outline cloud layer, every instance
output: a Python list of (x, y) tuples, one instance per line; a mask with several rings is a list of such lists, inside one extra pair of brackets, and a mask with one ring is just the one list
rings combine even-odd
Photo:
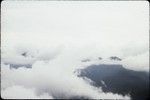
[[(22, 2), (18, 1), (3, 1), (1, 11), (2, 27), (1, 36), (1, 81), (1, 94), (2, 98), (66, 98), (81, 97), (99, 99), (97, 98), (116, 99), (130, 99), (129, 95), (124, 96), (117, 94), (109, 93), (105, 93), (99, 88), (92, 86), (90, 80), (77, 77), (75, 70), (79, 68), (84, 68), (92, 64), (114, 64), (118, 63), (129, 69), (140, 71), (149, 71), (149, 21), (148, 2), (99, 2), (72, 2), (66, 1), (66, 3), (60, 1), (48, 2), (31, 2), (26, 1)], [(17, 65), (24, 65), (30, 64), (32, 68), (21, 67), (17, 69), (10, 69), (10, 64)], [(121, 61), (112, 61), (108, 58), (111, 56), (117, 56), (123, 59)], [(83, 59), (90, 59), (90, 62), (82, 62)], [(103, 59), (99, 61), (98, 57), (102, 57)]]
[[(30, 98), (30, 97), (33, 98), (40, 98), (41, 96), (42, 95), (47, 93), (49, 94), (45, 96), (47, 96), (55, 98), (68, 98), (77, 97), (96, 98), (130, 98), (127, 96), (124, 97), (117, 94), (107, 93), (108, 94), (103, 93), (101, 89), (90, 85), (90, 82), (86, 81), (83, 79), (78, 77), (72, 72), (73, 70), (72, 68), (68, 68), (71, 66), (63, 65), (63, 64), (59, 59), (55, 59), (55, 60), (49, 62), (49, 63), (42, 61), (37, 61), (33, 64), (32, 69), (23, 68), (13, 69), (9, 69), (9, 65), (6, 65), (2, 64), (2, 81), (1, 86), (2, 84), (2, 90), (1, 90), (3, 99), (4, 98)], [(18, 91), (21, 91), (23, 88), (22, 94), (17, 94), (14, 92)], [(36, 89), (36, 93), (32, 90), (29, 89), (35, 88)], [(31, 93), (28, 97), (27, 93)], [(16, 95), (12, 94), (15, 93)], [(24, 87), (24, 88), (22, 87), (23, 85)], [(24, 96), (21, 95), (25, 94), (24, 95)]]

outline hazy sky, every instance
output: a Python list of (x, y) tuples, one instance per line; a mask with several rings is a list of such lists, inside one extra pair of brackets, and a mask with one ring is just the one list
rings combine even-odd
[(142, 43), (148, 43), (149, 35), (149, 13), (148, 11), (149, 7), (149, 3), (146, 1), (107, 1), (71, 1), (73, 2), (65, 1), (26, 1), (22, 2), (16, 1), (3, 1), (1, 9), (2, 9), (2, 35), (8, 35), (4, 38), (21, 39), (26, 39), (32, 42), (33, 39), (38, 41), (43, 42), (53, 41), (61, 43), (71, 42), (79, 44), (84, 43), (91, 42), (103, 42), (103, 45), (121, 45), (125, 43), (135, 43), (133, 42)]
[(122, 58), (129, 57), (128, 62), (133, 63), (137, 66), (142, 65), (136, 63), (135, 59), (143, 65), (147, 67), (149, 64), (148, 57), (149, 59), (149, 3), (146, 1), (3, 1), (1, 7), (1, 14), (2, 52), (6, 50), (7, 52), (11, 52), (11, 48), (12, 49), (16, 50), (16, 48), (22, 49), (28, 49), (38, 47), (44, 52), (53, 51), (52, 49), (58, 46), (60, 48), (54, 51), (63, 51), (59, 49), (65, 47), (72, 52), (78, 51), (77, 55), (83, 55), (84, 52), (85, 55), (98, 56), (109, 56), (114, 55), (122, 57)]

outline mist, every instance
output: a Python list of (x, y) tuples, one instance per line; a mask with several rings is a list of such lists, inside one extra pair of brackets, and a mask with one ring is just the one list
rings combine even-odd
[[(121, 1), (123, 2), (111, 1), (106, 2), (104, 1), (99, 2), (97, 1), (81, 1), (79, 2), (75, 1), (71, 2), (67, 1), (9, 1), (2, 1), (1, 12), (1, 78), (1, 97), (5, 99), (31, 99), (35, 98), (40, 99), (62, 99), (60, 98), (69, 99), (73, 98), (104, 99), (132, 99), (129, 92), (124, 95), (117, 93), (103, 91), (102, 87), (97, 87), (93, 85), (93, 80), (87, 77), (78, 77), (79, 74), (78, 69), (85, 69), (91, 65), (109, 64), (114, 65), (118, 64), (129, 70), (136, 71), (142, 71), (149, 73), (149, 8), (149, 4), (145, 1)], [(121, 59), (120, 61), (110, 59), (112, 56)], [(104, 84), (103, 80), (101, 80)]]

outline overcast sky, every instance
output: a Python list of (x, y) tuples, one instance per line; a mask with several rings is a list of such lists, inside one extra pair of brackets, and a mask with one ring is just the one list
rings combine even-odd
[(2, 9), (1, 15), (2, 19), (2, 41), (4, 35), (8, 35), (4, 38), (10, 38), (14, 40), (22, 39), (29, 40), (28, 42), (34, 42), (31, 40), (37, 40), (41, 42), (56, 41), (54, 42), (64, 43), (71, 42), (79, 44), (83, 43), (87, 43), (88, 41), (93, 42), (103, 42), (103, 45), (119, 45), (137, 42), (138, 43), (148, 43), (149, 35), (149, 14), (148, 10), (149, 8), (149, 4), (146, 0), (145, 2), (141, 1), (119, 1), (121, 2), (115, 1), (85, 1), (87, 2), (81, 1), (71, 1), (73, 2), (65, 1), (26, 1), (22, 2), (16, 1), (3, 1), (1, 9)]
[[(22, 49), (20, 48), (26, 49), (38, 47), (44, 52), (43, 50), (47, 49), (47, 52), (51, 50), (55, 47), (60, 46), (56, 51), (63, 51), (59, 48), (65, 48), (70, 49), (67, 51), (74, 53), (75, 48), (78, 53), (76, 55), (81, 55), (102, 56), (110, 56), (114, 55), (119, 56), (123, 58), (128, 57), (130, 58), (127, 63), (133, 63), (137, 66), (141, 65), (141, 64), (136, 64), (135, 58), (138, 62), (142, 63), (142, 66), (146, 66), (146, 70), (149, 63), (148, 59), (149, 57), (149, 3), (146, 1), (70, 1), (10, 1), (3, 1), (1, 6), (1, 16), (2, 48), (2, 52), (6, 51), (10, 53), (12, 49), (16, 50), (16, 48)], [(134, 59), (130, 57), (131, 55)]]

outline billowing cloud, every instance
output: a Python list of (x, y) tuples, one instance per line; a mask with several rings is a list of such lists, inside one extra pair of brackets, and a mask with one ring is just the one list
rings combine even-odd
[(51, 95), (50, 97), (48, 93), (43, 93), (45, 94), (39, 95), (39, 96), (35, 94), (35, 90), (30, 88), (31, 89), (25, 88), (22, 86), (11, 86), (13, 87), (9, 87), (4, 90), (1, 90), (2, 94), (1, 92), (1, 97), (4, 99), (22, 99), (20, 98), (29, 99), (53, 99)]
[[(6, 96), (10, 97), (19, 98), (18, 96), (22, 95), (21, 94), (17, 94), (14, 92), (13, 91), (21, 91), (20, 88), (15, 90), (14, 90), (15, 86), (13, 85), (19, 85), (26, 87), (26, 88), (22, 90), (26, 91), (25, 92), (24, 96), (22, 96), (22, 98), (28, 98), (28, 96), (25, 96), (27, 91), (27, 93), (29, 93), (34, 91), (28, 91), (25, 89), (27, 88), (35, 88), (37, 93), (40, 95), (41, 95), (46, 92), (54, 98), (65, 98), (78, 97), (97, 98), (130, 98), (127, 96), (123, 97), (123, 96), (117, 94), (107, 93), (108, 94), (103, 93), (101, 89), (90, 85), (88, 81), (83, 80), (83, 79), (78, 77), (72, 73), (71, 74), (71, 70), (69, 67), (68, 69), (57, 60), (53, 60), (55, 61), (50, 61), (49, 63), (41, 61), (37, 61), (34, 65), (33, 63), (32, 69), (21, 68), (15, 69), (9, 69), (9, 65), (2, 65), (2, 87), (2, 91), (1, 91), (4, 97)], [(31, 95), (31, 97), (33, 97), (33, 93)], [(10, 95), (10, 91), (11, 93), (13, 95)], [(59, 62), (57, 64), (56, 61)]]
[[(149, 30), (149, 23), (148, 2), (95, 2), (72, 2), (66, 1), (66, 3), (59, 1), (48, 2), (18, 1), (3, 1), (1, 9), (2, 9), (1, 16), (2, 22), (1, 29), (2, 27), (1, 36), (1, 85), (1, 94), (3, 98), (70, 98), (74, 97), (101, 98), (112, 99), (121, 98), (127, 99), (131, 97), (128, 94), (124, 96), (118, 94), (108, 93), (104, 93), (101, 89), (90, 84), (92, 80), (77, 77), (75, 70), (79, 68), (84, 68), (92, 64), (104, 64), (102, 63), (111, 64), (121, 64), (126, 68), (138, 71), (148, 71), (149, 65)], [(19, 67), (18, 69), (10, 69), (9, 66), (14, 65), (25, 66), (29, 64), (32, 68)], [(108, 58), (111, 56), (119, 56), (123, 61), (113, 61)], [(91, 59), (87, 62), (82, 62), (83, 59)], [(17, 94), (15, 93), (22, 90), (22, 93)], [(98, 57), (104, 58), (99, 61)]]

